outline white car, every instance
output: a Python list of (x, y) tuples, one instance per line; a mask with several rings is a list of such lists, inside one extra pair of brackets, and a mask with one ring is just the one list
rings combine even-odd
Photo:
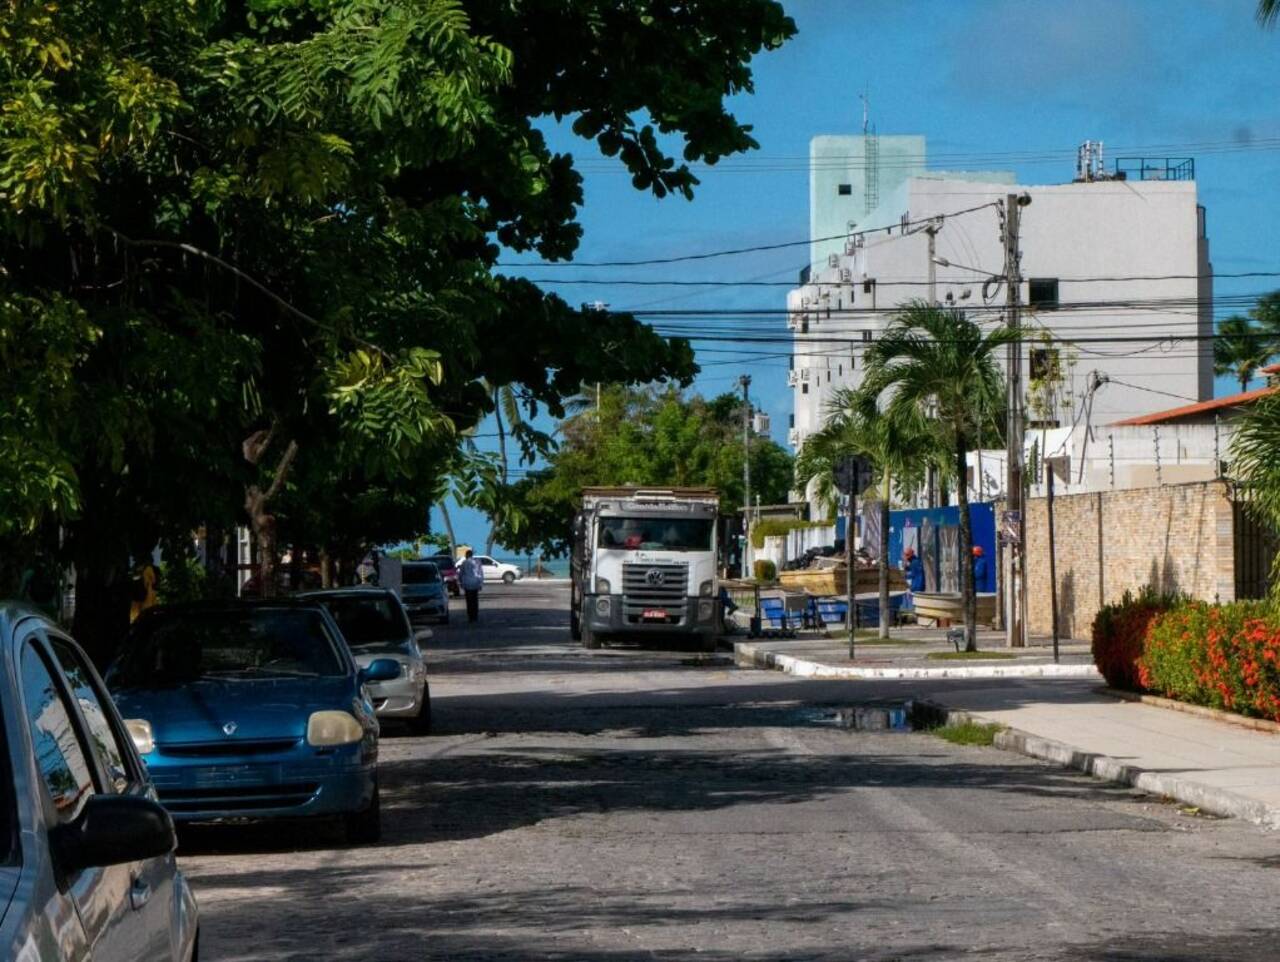
[(522, 571), (517, 565), (495, 561), (492, 557), (478, 554), (474, 556), (482, 565), (485, 582), (500, 581), (507, 584), (511, 584), (522, 577)]

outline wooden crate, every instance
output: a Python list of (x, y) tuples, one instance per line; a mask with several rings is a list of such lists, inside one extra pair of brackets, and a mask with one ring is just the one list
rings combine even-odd
[[(801, 591), (817, 596), (848, 595), (846, 568), (810, 569), (778, 572), (778, 583), (788, 591)], [(854, 586), (856, 594), (879, 592), (879, 571), (873, 568), (857, 568)], [(901, 571), (891, 568), (889, 572), (889, 587), (892, 592), (905, 590), (905, 583)]]

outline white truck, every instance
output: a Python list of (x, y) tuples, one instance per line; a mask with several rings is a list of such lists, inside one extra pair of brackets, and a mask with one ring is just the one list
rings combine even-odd
[(586, 648), (597, 648), (609, 636), (684, 636), (706, 651), (713, 651), (720, 626), (717, 539), (718, 496), (712, 488), (588, 487), (582, 491), (582, 506), (573, 523), (571, 563), (571, 629), (574, 640), (580, 640)]

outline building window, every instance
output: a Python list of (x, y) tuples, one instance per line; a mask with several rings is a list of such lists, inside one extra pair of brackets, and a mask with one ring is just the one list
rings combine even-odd
[(841, 364), (842, 365), (838, 365), (838, 375), (842, 377), (843, 375), (843, 365)]
[(801, 389), (802, 387), (802, 394), (807, 394), (809, 391), (809, 386), (807, 382), (802, 382)]
[(862, 340), (865, 342), (870, 342), (872, 339), (872, 332), (869, 330), (864, 330), (860, 333), (862, 334)]
[(1048, 310), (1055, 310), (1059, 305), (1059, 283), (1057, 279), (1029, 279), (1029, 306), (1035, 309)]
[(795, 428), (795, 417), (794, 413), (789, 415), (789, 428)]
[(872, 289), (875, 282), (873, 279), (863, 279), (863, 291), (866, 295), (872, 293)]
[(838, 184), (837, 190), (839, 196), (850, 196), (852, 193), (852, 185), (847, 183)]

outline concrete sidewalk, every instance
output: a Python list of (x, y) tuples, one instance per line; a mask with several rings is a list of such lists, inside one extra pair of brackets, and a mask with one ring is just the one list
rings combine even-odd
[[(996, 737), (995, 745), (1165, 797), (1213, 814), (1237, 817), (1273, 829), (1280, 828), (1280, 734), (1250, 729), (1219, 718), (1189, 714), (1110, 695), (1095, 677), (982, 676), (992, 679), (990, 684), (975, 683), (975, 675), (941, 677), (935, 674), (829, 675), (823, 671), (879, 668), (908, 670), (925, 661), (918, 648), (938, 649), (925, 641), (899, 656), (893, 648), (867, 657), (896, 663), (876, 667), (865, 662), (863, 652), (877, 650), (865, 645), (852, 663), (844, 650), (839, 657), (828, 640), (823, 648), (816, 639), (758, 640), (737, 644), (739, 664), (760, 664), (787, 659), (793, 673), (810, 677), (850, 677), (850, 700), (857, 700), (857, 678), (915, 678), (909, 695), (948, 721), (970, 720), (1006, 726)], [(1033, 669), (1044, 658), (1044, 650), (1027, 649), (1012, 663), (992, 667)], [(1088, 653), (1073, 645), (1073, 665)], [(963, 667), (984, 668), (983, 662)]]
[(847, 636), (836, 632), (805, 631), (794, 638), (733, 640), (736, 661), (743, 666), (777, 669), (800, 677), (866, 679), (992, 678), (1065, 677), (1101, 679), (1093, 665), (1088, 644), (1069, 641), (1060, 644), (1060, 660), (1055, 665), (1047, 639), (1031, 638), (1031, 645), (1023, 649), (1006, 649), (1002, 632), (978, 631), (978, 648), (991, 656), (946, 660), (938, 656), (956, 655), (942, 628), (895, 628), (889, 643), (872, 638), (859, 638), (855, 643), (856, 659), (849, 659)]

